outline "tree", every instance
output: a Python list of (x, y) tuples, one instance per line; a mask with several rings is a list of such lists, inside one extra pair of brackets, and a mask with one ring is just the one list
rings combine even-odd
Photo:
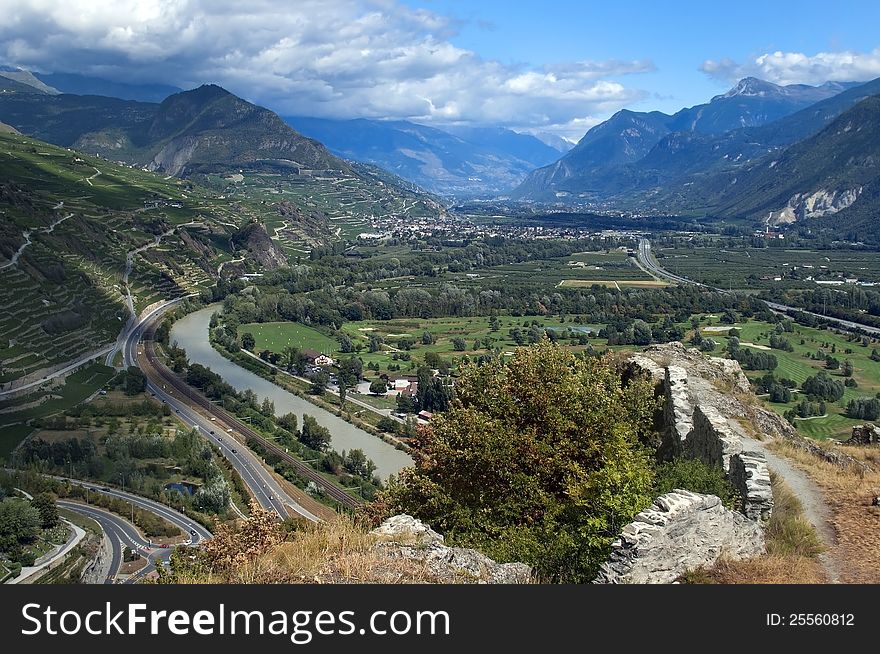
[(376, 395), (383, 395), (387, 392), (388, 388), (387, 382), (381, 378), (377, 378), (372, 380), (369, 387), (369, 392)]
[(422, 339), (422, 345), (432, 345), (434, 342), (434, 338), (430, 331), (427, 330), (423, 332)]
[(361, 449), (354, 449), (343, 456), (343, 467), (351, 474), (367, 479), (371, 478), (376, 467), (372, 460), (368, 459)]
[(467, 349), (467, 345), (464, 339), (460, 337), (456, 337), (452, 339), (452, 344), (455, 351), (462, 352)]
[(363, 374), (363, 364), (361, 360), (357, 358), (351, 357), (340, 361), (338, 365), (339, 369), (338, 378), (341, 387), (343, 385), (350, 387), (356, 386), (361, 379)]
[(355, 346), (348, 334), (343, 333), (339, 338), (340, 346), (340, 351), (343, 353), (351, 353), (355, 352)]
[(53, 497), (47, 493), (40, 493), (31, 501), (31, 505), (39, 512), (42, 528), (47, 529), (54, 527), (59, 523), (59, 514), (57, 506)]
[(241, 337), (241, 348), (252, 352), (255, 347), (256, 343), (255, 338), (253, 334), (249, 332), (244, 332)]
[(308, 415), (304, 415), (302, 428), (299, 439), (302, 443), (313, 450), (322, 451), (326, 451), (329, 447), (331, 440), (331, 435), (328, 429), (318, 424), (315, 418)]
[(422, 519), (450, 537), (451, 545), (476, 546), (498, 560), (528, 562), (546, 579), (569, 582), (587, 582), (593, 579), (621, 528), (652, 501), (653, 472), (650, 453), (642, 443), (649, 439), (656, 404), (650, 382), (639, 378), (624, 386), (611, 358), (581, 358), (544, 340), (538, 346), (518, 349), (509, 362), (494, 358), (481, 366), (465, 366), (458, 381), (456, 402), (445, 412), (433, 417), (430, 429), (419, 431), (416, 464), (391, 482), (383, 498), (389, 514), (405, 512)]
[(323, 395), (326, 390), (329, 383), (329, 377), (327, 373), (322, 370), (320, 370), (312, 374), (311, 381), (310, 393), (314, 395)]
[(33, 540), (39, 532), (41, 524), (41, 516), (38, 510), (28, 502), (12, 498), (0, 502), (0, 550), (8, 551), (21, 543), (25, 543)]
[(138, 367), (134, 366), (129, 366), (126, 371), (124, 391), (126, 395), (132, 396), (146, 391), (147, 383), (146, 377)]
[(280, 416), (277, 420), (277, 424), (292, 434), (297, 433), (298, 423), (298, 419), (296, 414), (291, 412)]
[(805, 394), (824, 400), (834, 402), (839, 400), (844, 396), (845, 388), (841, 382), (834, 379), (825, 371), (821, 371), (814, 376), (807, 378), (802, 385), (802, 389)]
[(843, 376), (848, 378), (853, 376), (854, 372), (854, 367), (852, 361), (848, 359), (846, 359), (843, 364), (842, 371)]
[(398, 432), (398, 423), (389, 416), (382, 416), (377, 424), (377, 428), (382, 431), (393, 434)]

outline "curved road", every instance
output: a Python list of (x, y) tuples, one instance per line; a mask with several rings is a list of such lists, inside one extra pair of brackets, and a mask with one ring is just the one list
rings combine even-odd
[[(287, 507), (297, 514), (313, 522), (319, 522), (319, 518), (299, 504), (284, 491), (256, 454), (224, 432), (211, 417), (196, 411), (173, 389), (164, 384), (156, 384), (148, 379), (148, 390), (172, 409), (179, 418), (198, 430), (199, 434), (213, 443), (241, 476), (260, 506), (276, 513), (282, 518), (288, 517)], [(137, 365), (141, 338), (154, 320), (177, 300), (159, 306), (148, 314), (128, 333), (123, 350), (124, 366)]]
[[(652, 254), (650, 242), (647, 238), (641, 238), (639, 242), (637, 261), (649, 274), (681, 284), (689, 284), (713, 290), (722, 293), (728, 293), (728, 290), (712, 287), (672, 273), (661, 267)], [(819, 319), (834, 323), (846, 330), (856, 330), (874, 335), (880, 335), (880, 328), (875, 327), (843, 319), (821, 315), (803, 309), (765, 300), (761, 300), (772, 310), (786, 313), (794, 311), (813, 316)]]
[(104, 583), (109, 584), (115, 583), (116, 577), (122, 564), (125, 547), (138, 549), (147, 559), (147, 565), (137, 572), (128, 577), (125, 583), (132, 583), (156, 570), (157, 564), (164, 566), (172, 554), (173, 548), (161, 548), (143, 539), (136, 528), (129, 522), (113, 513), (101, 508), (67, 500), (57, 500), (59, 506), (96, 521), (108, 537), (112, 546), (110, 571)]
[[(135, 547), (148, 559), (148, 564), (136, 573), (130, 576), (125, 583), (133, 583), (156, 569), (157, 562), (163, 565), (167, 562), (173, 551), (173, 547), (162, 548), (160, 543), (153, 543), (151, 539), (144, 540), (137, 528), (127, 520), (103, 508), (69, 500), (59, 499), (56, 504), (65, 508), (95, 520), (107, 535), (113, 547), (110, 570), (110, 575), (104, 583), (113, 583), (121, 565), (123, 556), (123, 547)], [(205, 527), (172, 508), (158, 502), (127, 492), (86, 481), (60, 477), (54, 478), (87, 488), (90, 492), (113, 497), (129, 502), (177, 526), (188, 536), (187, 545), (196, 545), (203, 540), (211, 538), (212, 534)]]

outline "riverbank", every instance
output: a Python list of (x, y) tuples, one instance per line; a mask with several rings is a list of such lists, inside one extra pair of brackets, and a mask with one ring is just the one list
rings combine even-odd
[(171, 329), (170, 340), (185, 350), (190, 361), (208, 367), (238, 391), (252, 390), (261, 401), (267, 398), (274, 403), (276, 416), (293, 413), (299, 416), (311, 414), (321, 426), (328, 428), (331, 435), (331, 448), (339, 453), (359, 448), (376, 466), (376, 473), (384, 480), (413, 465), (413, 460), (407, 453), (364, 429), (349, 422), (337, 415), (335, 406), (329, 410), (265, 378), (260, 374), (228, 359), (211, 345), (208, 337), (211, 315), (220, 309), (220, 304), (215, 304), (189, 314), (177, 320)]

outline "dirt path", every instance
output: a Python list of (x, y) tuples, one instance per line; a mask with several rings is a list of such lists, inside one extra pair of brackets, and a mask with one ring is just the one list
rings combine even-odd
[(830, 583), (842, 583), (839, 565), (832, 554), (837, 541), (835, 533), (830, 521), (832, 513), (824, 498), (821, 490), (807, 474), (788, 461), (768, 449), (765, 443), (743, 435), (743, 450), (753, 450), (762, 452), (765, 456), (770, 469), (782, 478), (800, 500), (803, 506), (804, 514), (826, 547), (826, 551), (819, 556), (820, 563), (827, 576)]

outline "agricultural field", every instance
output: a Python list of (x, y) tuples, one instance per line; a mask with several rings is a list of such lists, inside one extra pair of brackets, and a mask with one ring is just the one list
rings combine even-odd
[(268, 350), (280, 353), (287, 347), (293, 346), (302, 349), (308, 349), (323, 353), (336, 353), (339, 349), (339, 342), (315, 329), (295, 322), (280, 322), (276, 323), (256, 323), (240, 325), (238, 334), (252, 333), (256, 343), (254, 351)]
[[(586, 325), (573, 322), (561, 323), (558, 317), (521, 317), (500, 316), (494, 331), (488, 317), (421, 319), (401, 319), (382, 321), (361, 321), (345, 323), (341, 331), (350, 338), (359, 357), (367, 364), (378, 364), (380, 372), (413, 369), (423, 362), (426, 353), (435, 353), (452, 365), (464, 355), (472, 356), (486, 353), (499, 350), (506, 355), (518, 346), (510, 335), (511, 329), (519, 328), (526, 340), (532, 325), (561, 333), (582, 333), (597, 347), (604, 347), (606, 342), (591, 335), (600, 329), (600, 325)], [(256, 343), (255, 352), (265, 349), (280, 353), (288, 346), (325, 352), (334, 358), (349, 356), (341, 352), (339, 341), (311, 327), (292, 322), (283, 323), (247, 324), (239, 326), (239, 336), (246, 332), (253, 333)], [(370, 336), (378, 336), (383, 341), (376, 352), (369, 352)], [(456, 350), (456, 338), (464, 341), (465, 350)], [(423, 342), (425, 331), (431, 335), (431, 345)]]
[(442, 281), (452, 281), (459, 286), (478, 286), (504, 284), (533, 283), (536, 277), (550, 286), (573, 287), (589, 287), (595, 284), (619, 288), (658, 288), (668, 286), (666, 282), (655, 279), (640, 268), (633, 257), (627, 256), (626, 249), (612, 249), (608, 251), (579, 252), (566, 257), (529, 261), (488, 267), (467, 273), (443, 273)]
[(116, 373), (113, 369), (97, 363), (86, 367), (67, 377), (63, 385), (58, 388), (50, 387), (20, 398), (0, 402), (0, 459), (6, 458), (15, 446), (34, 430), (26, 423), (34, 419), (47, 417), (67, 410), (89, 398), (110, 381)]
[[(795, 324), (793, 332), (782, 334), (793, 347), (793, 352), (769, 348), (769, 336), (774, 333), (773, 326), (766, 322), (750, 321), (734, 325), (740, 332), (741, 347), (754, 347), (771, 352), (777, 359), (780, 365), (772, 372), (776, 377), (794, 380), (799, 386), (808, 378), (825, 369), (835, 380), (843, 382), (845, 378), (840, 370), (826, 370), (824, 361), (815, 360), (809, 357), (821, 349), (835, 357), (842, 363), (846, 360), (852, 361), (854, 369), (853, 378), (859, 386), (855, 388), (846, 388), (843, 399), (836, 403), (828, 403), (827, 416), (795, 420), (798, 431), (807, 436), (819, 439), (835, 438), (844, 440), (850, 436), (852, 426), (865, 421), (848, 418), (843, 414), (848, 401), (861, 397), (875, 397), (880, 390), (880, 362), (870, 359), (873, 349), (880, 349), (880, 342), (873, 341), (864, 346), (860, 339), (848, 340), (847, 336), (823, 330), (806, 327)], [(702, 335), (721, 344), (717, 351), (725, 348), (728, 342), (727, 333), (732, 325), (719, 325), (716, 319), (708, 319), (700, 325)], [(794, 393), (791, 402), (787, 404), (770, 402), (765, 398), (766, 405), (781, 415), (796, 405), (802, 398), (799, 393)], [(753, 379), (764, 375), (767, 371), (746, 371), (747, 376)]]
[(728, 249), (721, 247), (668, 247), (656, 246), (653, 250), (661, 266), (672, 272), (716, 287), (737, 290), (755, 290), (775, 288), (818, 288), (814, 280), (842, 281), (848, 278), (870, 283), (880, 283), (880, 256), (875, 252), (856, 250), (822, 250), (740, 247)]

